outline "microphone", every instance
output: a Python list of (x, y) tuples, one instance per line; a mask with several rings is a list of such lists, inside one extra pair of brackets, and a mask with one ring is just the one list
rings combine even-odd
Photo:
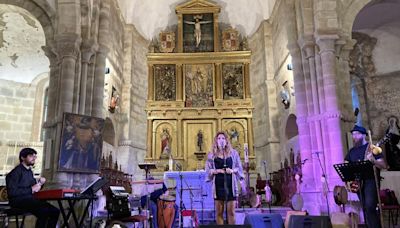
[(264, 160), (262, 161), (265, 166), (266, 164), (266, 160)]
[(305, 162), (309, 159), (307, 158), (305, 159), (300, 163), (305, 164)]
[(182, 167), (183, 166), (179, 163), (176, 163), (176, 169), (179, 171), (181, 171)]

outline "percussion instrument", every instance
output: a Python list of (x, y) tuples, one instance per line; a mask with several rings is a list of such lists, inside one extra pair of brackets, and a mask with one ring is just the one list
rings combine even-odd
[(334, 199), (336, 204), (340, 206), (343, 205), (345, 205), (348, 201), (348, 196), (346, 188), (343, 186), (335, 186), (334, 189)]
[(300, 184), (301, 178), (299, 174), (296, 174), (295, 176), (297, 188), (297, 192), (292, 196), (291, 200), (292, 208), (297, 211), (301, 211), (304, 203), (303, 198), (300, 192)]
[(161, 195), (157, 203), (157, 217), (158, 227), (160, 227), (165, 228), (163, 227), (171, 228), (174, 220), (175, 212), (175, 197), (168, 195)]

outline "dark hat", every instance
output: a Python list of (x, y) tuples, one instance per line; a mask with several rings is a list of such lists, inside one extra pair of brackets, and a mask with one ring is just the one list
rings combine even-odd
[(367, 135), (367, 130), (363, 127), (356, 125), (355, 125), (351, 131), (351, 133), (355, 131), (359, 132), (363, 134)]
[(19, 155), (19, 159), (21, 163), (22, 161), (21, 157), (22, 158), (26, 158), (28, 155), (37, 154), (36, 150), (35, 150), (31, 148), (24, 148), (20, 151)]

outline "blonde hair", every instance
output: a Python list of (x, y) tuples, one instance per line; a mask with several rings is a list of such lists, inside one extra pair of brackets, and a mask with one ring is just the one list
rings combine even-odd
[(232, 146), (228, 137), (227, 133), (224, 131), (218, 131), (214, 138), (213, 143), (211, 149), (211, 153), (213, 158), (214, 157), (218, 156), (219, 151), (220, 152), (218, 148), (218, 136), (220, 135), (224, 135), (226, 141), (226, 145), (223, 152), (226, 157), (231, 156), (232, 150)]

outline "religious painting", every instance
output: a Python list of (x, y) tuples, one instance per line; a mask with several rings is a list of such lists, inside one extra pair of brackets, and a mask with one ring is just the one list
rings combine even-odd
[(213, 13), (206, 13), (204, 14), (183, 14), (183, 51), (187, 53), (198, 52), (214, 52), (214, 28)]
[(244, 68), (243, 64), (223, 64), (222, 66), (223, 88), (223, 99), (243, 99), (243, 87), (244, 89), (243, 82), (243, 74), (244, 70), (242, 69)]
[(227, 29), (222, 32), (222, 49), (225, 51), (237, 51), (239, 48), (239, 40), (238, 31), (234, 29), (230, 28), (228, 29)]
[(59, 171), (72, 172), (99, 173), (103, 139), (104, 119), (94, 117), (68, 113), (64, 113), (60, 150), (58, 168)]
[(177, 155), (177, 142), (176, 121), (172, 120), (155, 120), (154, 123), (156, 125), (154, 129), (154, 132), (156, 132), (155, 139), (154, 137), (155, 143), (155, 149), (154, 147), (155, 153), (155, 159), (168, 159), (171, 155), (174, 159)]
[(226, 132), (233, 148), (239, 152), (242, 158), (244, 158), (244, 154), (243, 152), (244, 148), (243, 144), (247, 142), (247, 137), (245, 134), (247, 126), (247, 124), (246, 120), (242, 119), (224, 119), (222, 122), (224, 131)]
[(163, 65), (155, 65), (154, 68), (155, 96), (154, 96), (156, 101), (172, 101), (176, 100), (176, 66), (171, 64), (167, 64)]
[(161, 32), (159, 35), (159, 40), (160, 44), (159, 46), (160, 52), (165, 53), (172, 53), (175, 47), (175, 33), (173, 32)]
[(185, 65), (184, 69), (185, 79), (185, 107), (206, 107), (214, 105), (213, 96), (213, 91), (214, 69), (213, 64), (197, 64), (193, 65)]

